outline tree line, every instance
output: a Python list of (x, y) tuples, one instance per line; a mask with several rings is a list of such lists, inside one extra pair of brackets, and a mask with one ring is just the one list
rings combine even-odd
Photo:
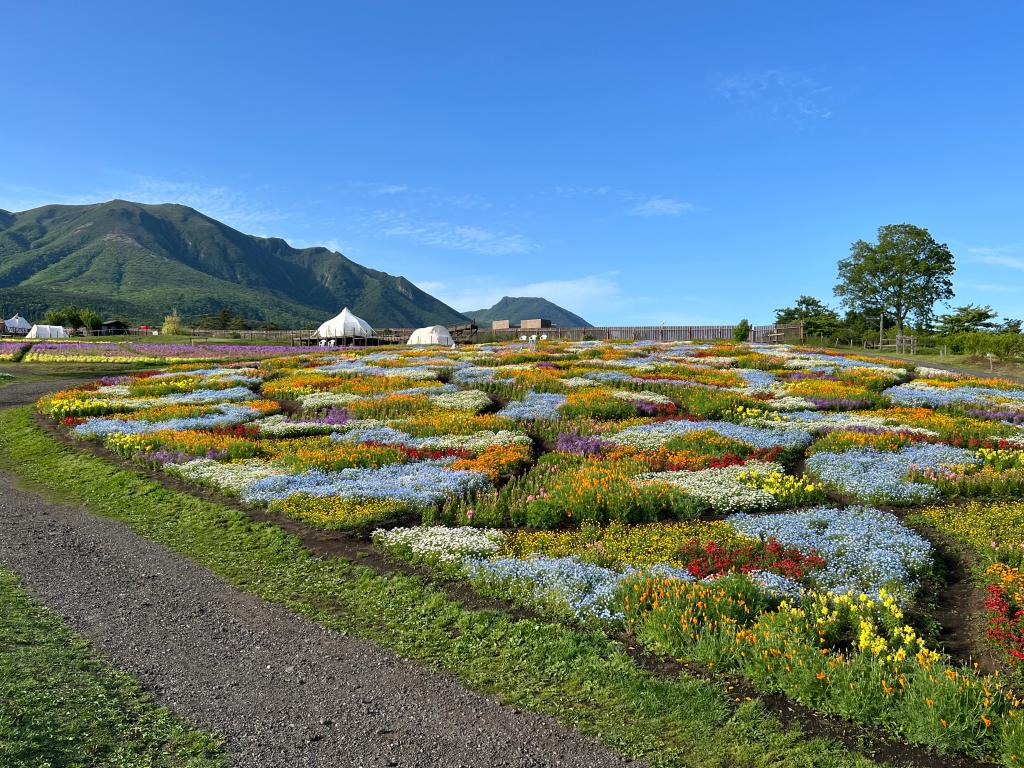
[[(180, 335), (192, 327), (213, 330), (226, 330), (237, 331), (254, 329), (254, 325), (243, 316), (232, 313), (228, 308), (223, 308), (217, 312), (196, 318), (189, 324), (175, 310), (165, 317), (162, 326), (162, 332), (169, 335)], [(68, 305), (60, 308), (51, 308), (45, 312), (42, 323), (48, 325), (65, 327), (77, 331), (98, 331), (102, 326), (103, 320), (98, 312), (91, 308)], [(273, 323), (258, 324), (259, 330), (280, 330), (279, 326)]]
[(991, 306), (970, 304), (953, 307), (948, 313), (938, 314), (935, 305), (946, 304), (954, 297), (953, 280), (956, 259), (947, 245), (936, 242), (927, 229), (909, 224), (880, 226), (875, 243), (859, 240), (851, 244), (850, 255), (838, 262), (838, 274), (834, 292), (843, 314), (814, 296), (801, 295), (792, 306), (776, 309), (775, 320), (779, 325), (803, 322), (808, 339), (839, 340), (861, 343), (895, 337), (898, 349), (906, 349), (901, 342), (910, 332), (939, 342), (952, 354), (983, 354), (991, 352), (1000, 357), (1011, 357), (1024, 353), (1024, 338), (1021, 319), (1005, 318), (997, 323), (998, 314)]

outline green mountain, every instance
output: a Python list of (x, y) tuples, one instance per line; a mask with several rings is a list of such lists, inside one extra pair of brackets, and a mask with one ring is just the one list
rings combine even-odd
[(187, 320), (227, 308), (253, 322), (273, 322), (284, 328), (311, 328), (347, 306), (375, 327), (407, 327), (465, 322), (466, 317), (404, 279), (359, 265), (339, 253), (321, 247), (294, 249), (281, 239), (246, 235), (186, 206), (172, 204), (150, 205), (117, 200), (93, 205), (52, 205), (17, 213), (0, 211), (0, 314), (5, 316), (17, 311), (32, 319), (49, 309), (72, 303), (132, 321), (158, 322), (175, 307)]
[(509, 320), (516, 324), (525, 319), (548, 319), (555, 325), (561, 327), (594, 327), (581, 317), (541, 297), (510, 297), (506, 296), (490, 308), (463, 313), (479, 324), (488, 325), (494, 320)]

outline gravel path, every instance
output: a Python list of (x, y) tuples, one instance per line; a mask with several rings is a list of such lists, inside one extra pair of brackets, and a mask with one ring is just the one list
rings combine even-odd
[(102, 373), (72, 378), (47, 378), (23, 381), (16, 378), (12, 383), (0, 387), (0, 408), (31, 404), (44, 394), (80, 385), (84, 382), (93, 380), (100, 377)]
[(636, 765), (552, 719), (525, 714), (465, 689), (451, 676), (421, 668), (370, 643), (333, 633), (282, 608), (237, 591), (206, 570), (131, 531), (123, 525), (15, 488), (11, 477), (0, 473), (0, 563), (21, 575), (32, 593), (85, 636), (116, 666), (136, 675), (159, 700), (185, 718), (223, 734), (236, 766), (350, 766), (588, 766)]

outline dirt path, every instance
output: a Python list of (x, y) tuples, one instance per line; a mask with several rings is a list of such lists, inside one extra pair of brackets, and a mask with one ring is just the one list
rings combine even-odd
[(21, 575), (31, 592), (90, 640), (114, 665), (137, 676), (158, 700), (189, 720), (222, 733), (237, 766), (620, 766), (630, 762), (549, 718), (525, 714), (467, 690), (449, 675), (421, 668), (367, 642), (333, 633), (284, 609), (235, 590), (208, 571), (137, 535), (121, 524), (17, 489), (9, 476), (0, 473), (0, 563)]
[(84, 382), (94, 380), (102, 376), (102, 372), (74, 378), (47, 378), (15, 381), (0, 388), (0, 408), (32, 404), (45, 394), (80, 385)]

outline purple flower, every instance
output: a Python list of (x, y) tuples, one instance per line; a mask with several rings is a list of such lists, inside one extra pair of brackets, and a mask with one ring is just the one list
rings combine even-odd
[(615, 447), (615, 444), (592, 435), (582, 435), (570, 432), (561, 432), (556, 441), (556, 451), (584, 456), (597, 455), (609, 448)]
[(287, 419), (293, 423), (313, 424), (336, 425), (342, 425), (352, 420), (351, 414), (346, 408), (340, 407), (329, 407), (323, 415), (319, 416), (298, 416)]
[(656, 415), (658, 411), (658, 405), (652, 402), (640, 400), (636, 400), (632, 403), (635, 407), (640, 415), (651, 416)]
[(830, 398), (808, 398), (818, 409), (837, 410), (856, 410), (870, 407), (872, 405), (871, 401), (864, 399)]
[(144, 457), (146, 461), (162, 465), (172, 463), (177, 464), (186, 462), (196, 458), (195, 456), (178, 451), (162, 450), (146, 453)]
[(136, 376), (127, 376), (124, 375), (120, 376), (107, 376), (99, 378), (100, 384), (104, 386), (113, 386), (132, 382), (136, 380)]
[(1024, 411), (1002, 408), (1000, 409), (970, 409), (965, 411), (967, 415), (976, 418), (995, 420), (1017, 424), (1024, 423)]

